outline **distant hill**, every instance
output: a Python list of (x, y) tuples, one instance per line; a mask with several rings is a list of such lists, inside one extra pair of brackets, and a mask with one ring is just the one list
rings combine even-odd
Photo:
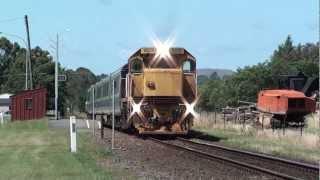
[(235, 73), (235, 72), (229, 69), (221, 69), (205, 68), (199, 68), (201, 69), (197, 69), (198, 76), (203, 75), (208, 77), (214, 72), (215, 72), (219, 75), (218, 76), (222, 78), (223, 76), (227, 75), (231, 75)]

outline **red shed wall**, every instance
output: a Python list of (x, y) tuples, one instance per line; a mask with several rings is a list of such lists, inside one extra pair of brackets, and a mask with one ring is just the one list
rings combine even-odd
[[(45, 88), (40, 88), (42, 89), (37, 89), (33, 90), (23, 91), (13, 96), (11, 96), (11, 106), (12, 120), (24, 120), (37, 119), (41, 118), (45, 116), (46, 108), (46, 96), (47, 92)], [(32, 103), (31, 101), (30, 106), (31, 108), (26, 108), (26, 99), (32, 99)]]

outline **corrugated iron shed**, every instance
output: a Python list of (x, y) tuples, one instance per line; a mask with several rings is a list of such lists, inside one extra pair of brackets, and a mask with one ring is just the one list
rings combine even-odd
[(47, 92), (46, 88), (38, 88), (40, 89), (28, 90), (22, 91), (10, 97), (11, 101), (11, 119), (14, 120), (26, 120), (37, 119), (41, 118), (45, 116), (46, 108), (46, 99)]

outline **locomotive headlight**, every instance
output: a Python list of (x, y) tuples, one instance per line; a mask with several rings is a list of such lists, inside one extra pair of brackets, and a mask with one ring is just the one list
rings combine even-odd
[(173, 44), (174, 43), (173, 39), (167, 39), (166, 41), (162, 42), (158, 39), (154, 39), (156, 40), (153, 40), (153, 45), (154, 45), (156, 49), (156, 53), (155, 57), (166, 58), (171, 58), (170, 49), (170, 48)]
[(156, 49), (156, 51), (155, 55), (150, 63), (150, 66), (153, 67), (157, 67), (157, 64), (161, 61), (166, 61), (167, 64), (171, 67), (176, 67), (177, 65), (173, 58), (173, 57), (171, 54), (171, 47), (172, 47), (174, 43), (174, 39), (172, 36), (170, 39), (169, 37), (166, 41), (162, 42), (157, 38), (153, 38), (152, 41), (153, 44)]
[(142, 110), (140, 109), (141, 105), (140, 102), (139, 104), (133, 104), (132, 106), (133, 110), (132, 113), (135, 114), (133, 113), (138, 113)]
[(170, 56), (170, 47), (168, 45), (160, 43), (161, 44), (157, 44), (156, 47), (156, 54), (157, 52), (156, 56), (160, 56), (161, 58), (165, 58)]
[(197, 99), (193, 102), (192, 103), (188, 103), (184, 98), (183, 101), (183, 102), (186, 108), (186, 110), (184, 114), (185, 118), (189, 113), (192, 115), (196, 118), (198, 118), (198, 113), (194, 110), (196, 109), (194, 109), (198, 99)]
[(139, 103), (135, 103), (134, 100), (131, 100), (132, 111), (130, 115), (131, 118), (134, 114), (138, 114), (140, 117), (141, 111), (141, 106), (143, 102), (143, 98)]
[(139, 113), (141, 111), (141, 107), (140, 109), (142, 102), (142, 101), (137, 104), (133, 101), (132, 102), (132, 114), (137, 113)]

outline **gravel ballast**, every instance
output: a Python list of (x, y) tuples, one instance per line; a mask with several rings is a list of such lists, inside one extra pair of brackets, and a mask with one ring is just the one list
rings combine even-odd
[[(272, 178), (263, 176), (258, 173), (247, 171), (246, 169), (226, 163), (203, 158), (188, 152), (182, 151), (158, 144), (149, 140), (146, 138), (142, 138), (116, 131), (115, 136), (115, 149), (111, 152), (113, 152), (112, 160), (103, 160), (106, 162), (98, 162), (104, 167), (113, 169), (117, 169), (116, 174), (119, 175), (120, 179), (172, 179), (176, 180), (189, 179), (258, 179), (272, 179)], [(103, 140), (100, 137), (100, 132), (96, 132), (96, 142), (109, 150), (111, 149), (111, 130), (106, 128), (104, 131), (105, 136)]]

